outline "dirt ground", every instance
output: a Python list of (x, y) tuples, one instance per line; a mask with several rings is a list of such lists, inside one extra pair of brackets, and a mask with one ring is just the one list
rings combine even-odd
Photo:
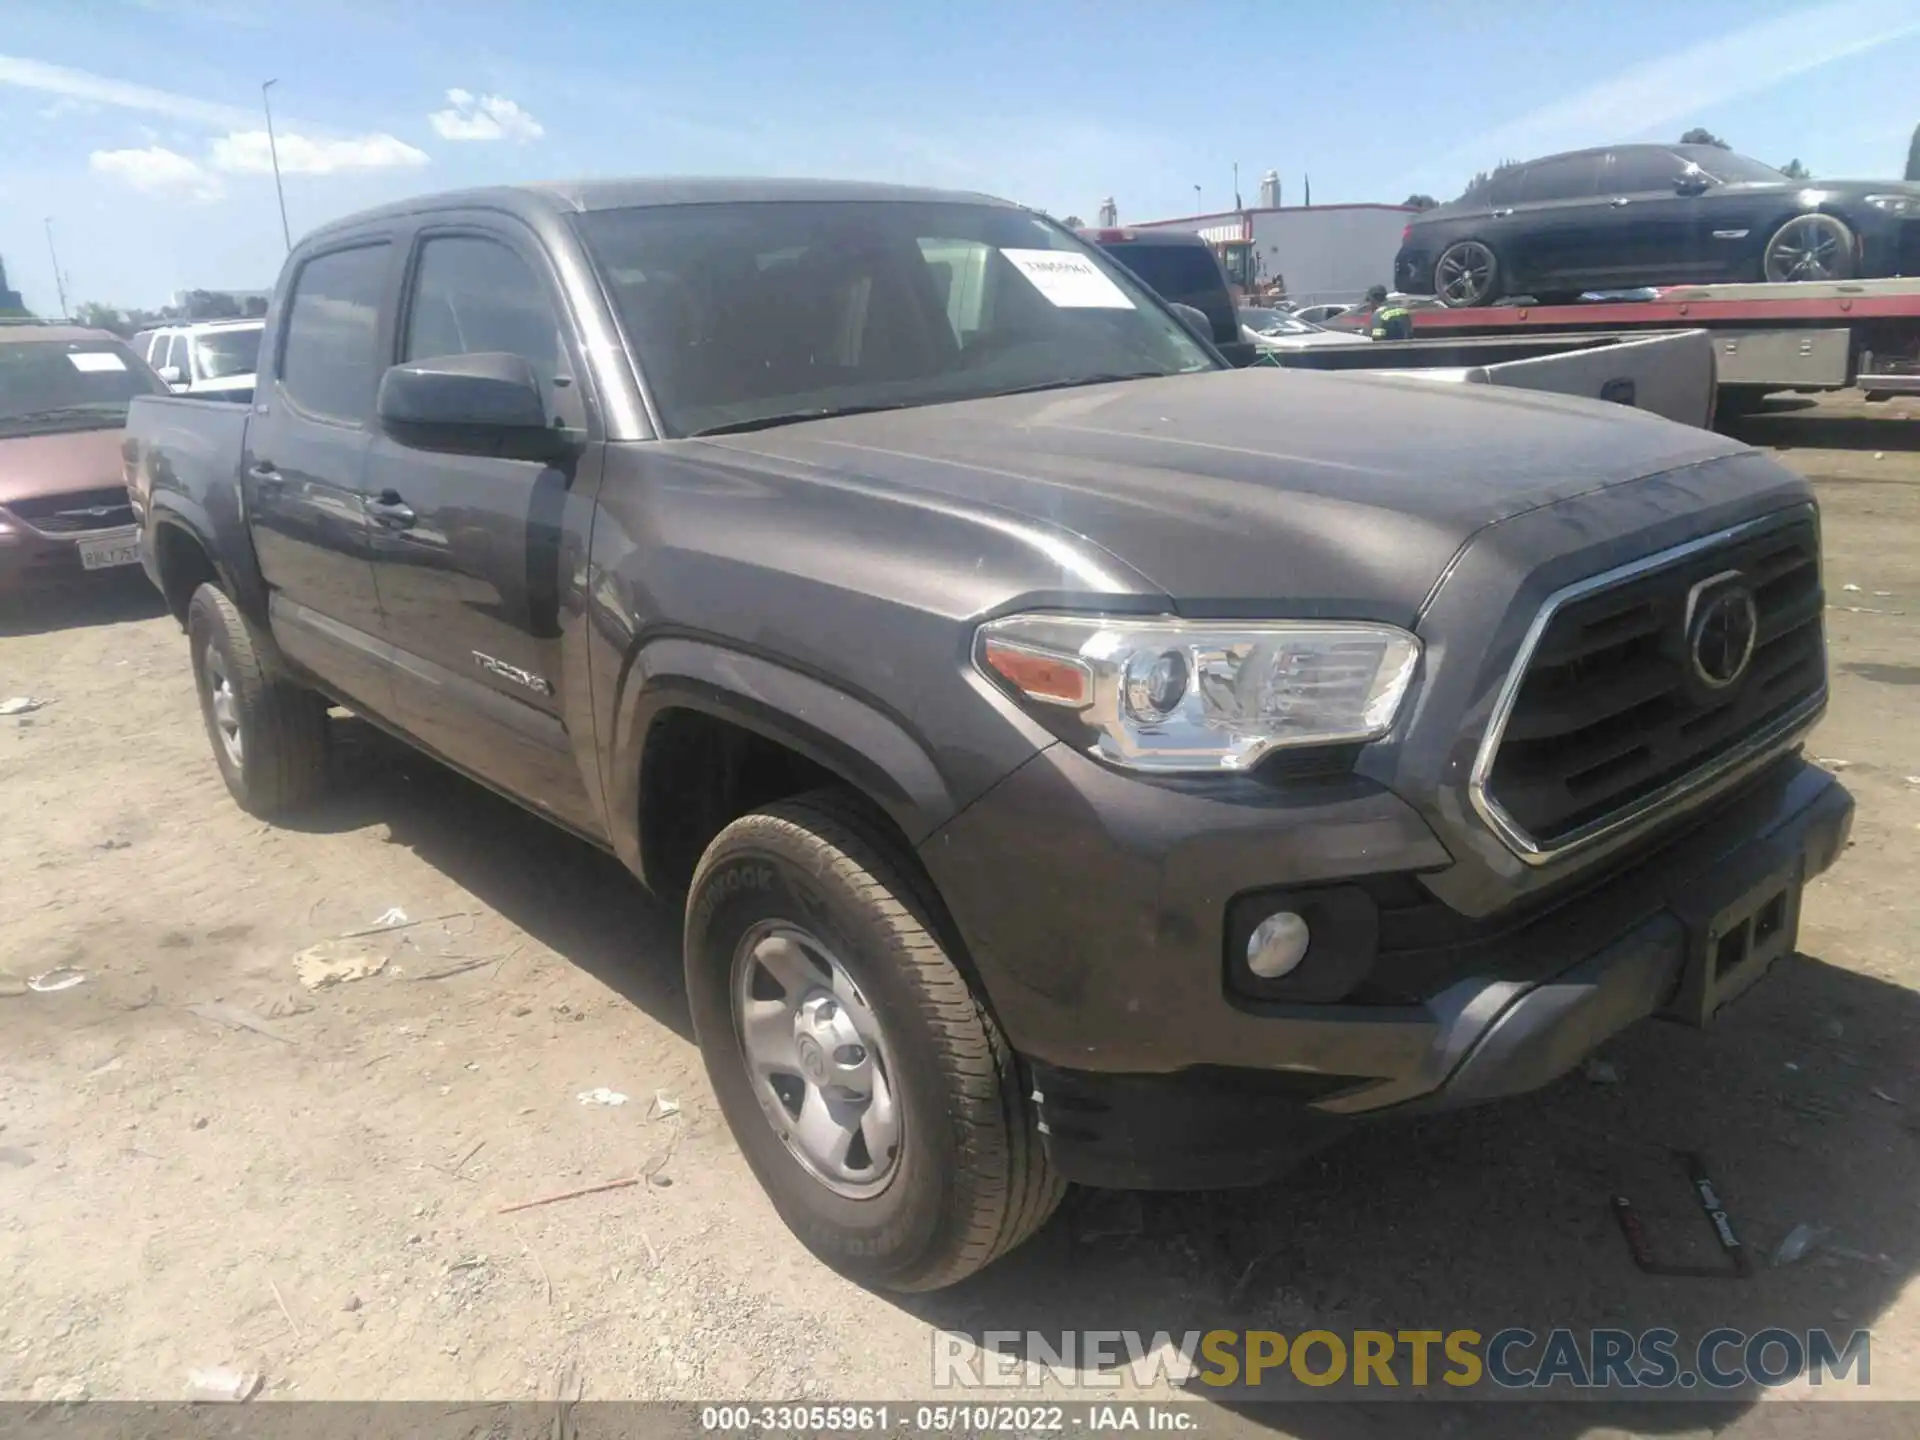
[[(0, 726), (0, 1134), (0, 1399), (176, 1398), (201, 1366), (259, 1368), (268, 1398), (530, 1398), (568, 1387), (591, 1398), (927, 1397), (935, 1329), (1448, 1328), (1872, 1326), (1873, 1393), (1920, 1398), (1920, 865), (1920, 401), (1870, 407), (1843, 397), (1756, 417), (1744, 432), (1817, 481), (1825, 508), (1834, 702), (1811, 750), (1842, 772), (1860, 805), (1852, 850), (1806, 897), (1801, 951), (1706, 1033), (1645, 1024), (1606, 1051), (1615, 1078), (1576, 1074), (1534, 1098), (1366, 1132), (1268, 1190), (1196, 1196), (1077, 1195), (1038, 1240), (962, 1288), (909, 1300), (869, 1294), (818, 1266), (788, 1235), (750, 1177), (707, 1094), (679, 983), (677, 917), (654, 906), (613, 861), (345, 719), (338, 796), (296, 828), (267, 828), (230, 804), (207, 751), (179, 632), (136, 581), (87, 605), (10, 617), (0, 636), (0, 694), (50, 702)], [(1712, 1258), (1697, 1210), (1662, 1146), (1703, 1149), (1744, 1237), (1769, 1254), (1802, 1221), (1824, 1228), (1810, 1256), (1742, 1283), (1650, 1278), (1635, 1271), (1606, 1206), (1616, 1191), (1634, 1195), (1659, 1245)], [(379, 974), (311, 991), (299, 983), (296, 953), (371, 926), (397, 907), (408, 925), (350, 943), (388, 962)], [(1706, 1422), (1698, 1407), (1674, 1406), (1636, 1424), (1657, 1432), (1759, 1433), (1764, 1405)], [(509, 1214), (501, 1206), (638, 1175), (641, 1184)], [(1296, 1433), (1359, 1434), (1339, 1405), (1323, 1405)], [(1597, 1416), (1571, 1405), (1540, 1433), (1592, 1434)], [(43, 994), (18, 982), (64, 967), (84, 982)], [(581, 1102), (595, 1086), (627, 1095), (624, 1106)]]

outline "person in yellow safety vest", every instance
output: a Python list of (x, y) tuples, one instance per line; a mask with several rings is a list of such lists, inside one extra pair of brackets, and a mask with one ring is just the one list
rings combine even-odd
[(1396, 340), (1411, 339), (1413, 332), (1412, 313), (1403, 305), (1388, 304), (1388, 292), (1386, 286), (1377, 284), (1369, 290), (1366, 299), (1372, 310), (1369, 335), (1375, 340)]

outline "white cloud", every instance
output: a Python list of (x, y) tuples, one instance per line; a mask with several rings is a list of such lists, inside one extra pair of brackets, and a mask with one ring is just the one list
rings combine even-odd
[(214, 199), (222, 193), (220, 181), (192, 159), (173, 150), (156, 145), (149, 148), (93, 151), (89, 158), (89, 166), (93, 171), (113, 177), (141, 192), (153, 194), (184, 194), (196, 199)]
[[(316, 139), (296, 133), (275, 134), (279, 169), (284, 174), (329, 174), (345, 171), (423, 166), (428, 160), (426, 153), (389, 134), (381, 133), (341, 139)], [(213, 169), (235, 173), (266, 174), (273, 170), (273, 153), (266, 130), (235, 131), (213, 141), (210, 159)]]
[(1411, 178), (1418, 181), (1458, 168), (1486, 169), (1499, 161), (1643, 137), (1683, 121), (1701, 119), (1710, 107), (1769, 90), (1796, 76), (1920, 31), (1920, 9), (1909, 0), (1831, 0), (1824, 4), (1763, 21), (1632, 66), (1609, 79), (1555, 101), (1486, 132), (1420, 168)]
[(433, 112), (428, 117), (434, 129), (442, 138), (455, 141), (534, 140), (544, 135), (544, 126), (512, 100), (499, 95), (476, 95), (464, 89), (454, 88), (445, 92), (450, 108)]
[(85, 102), (138, 110), (228, 128), (254, 123), (254, 113), (230, 106), (24, 58), (0, 54), (0, 83)]

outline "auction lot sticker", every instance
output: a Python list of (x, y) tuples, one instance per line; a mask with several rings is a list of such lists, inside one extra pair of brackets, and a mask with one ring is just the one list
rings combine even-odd
[(1030, 249), (1004, 249), (1001, 253), (1054, 305), (1061, 308), (1096, 308), (1129, 309), (1136, 308), (1121, 289), (1087, 256), (1069, 251)]

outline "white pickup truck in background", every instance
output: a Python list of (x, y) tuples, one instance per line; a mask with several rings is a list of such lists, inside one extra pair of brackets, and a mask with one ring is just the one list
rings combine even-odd
[(198, 322), (144, 331), (134, 336), (133, 347), (174, 393), (247, 404), (252, 398), (264, 320), (257, 318)]

